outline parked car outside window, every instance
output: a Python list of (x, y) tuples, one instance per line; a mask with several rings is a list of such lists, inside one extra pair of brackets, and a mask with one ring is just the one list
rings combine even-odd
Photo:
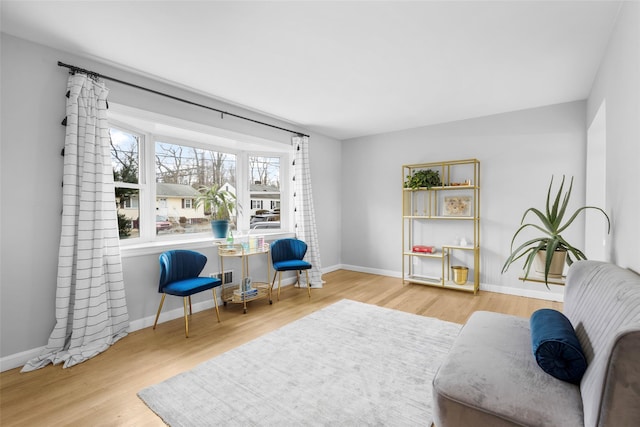
[(156, 216), (156, 232), (172, 229), (172, 223), (168, 221), (166, 217), (158, 216)]
[(280, 215), (278, 214), (263, 214), (259, 215), (256, 215), (251, 218), (250, 223), (252, 225), (259, 222), (265, 222), (280, 221)]
[(280, 227), (280, 221), (264, 221), (262, 222), (258, 222), (251, 224), (251, 229), (279, 229)]

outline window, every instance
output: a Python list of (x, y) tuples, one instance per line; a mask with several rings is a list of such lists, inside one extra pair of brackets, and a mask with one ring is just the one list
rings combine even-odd
[(291, 206), (288, 177), (292, 154), (290, 145), (237, 134), (206, 126), (111, 104), (110, 108), (111, 136), (111, 154), (114, 177), (120, 235), (122, 244), (149, 241), (194, 238), (211, 236), (210, 214), (203, 203), (198, 202), (201, 189), (216, 185), (235, 195), (237, 207), (231, 216), (231, 229), (246, 233), (264, 233), (288, 229), (292, 221), (289, 206)]
[(140, 215), (139, 204), (141, 187), (140, 182), (140, 151), (142, 143), (142, 136), (112, 127), (110, 134), (111, 157), (115, 187), (116, 206), (117, 210), (119, 235), (121, 239), (139, 237), (139, 222)]
[[(158, 230), (158, 234), (188, 234), (211, 233), (210, 218), (211, 212), (206, 211), (207, 206), (195, 203), (192, 207), (193, 200), (197, 200), (201, 190), (214, 186), (223, 187), (236, 197), (235, 182), (237, 158), (234, 154), (211, 150), (184, 143), (162, 141), (155, 141), (155, 174), (157, 203), (155, 207), (156, 215), (165, 219), (173, 225), (163, 230)], [(236, 217), (232, 215), (231, 222), (233, 230), (237, 222)]]
[[(250, 188), (251, 208), (250, 229), (280, 229), (280, 204), (281, 194), (280, 157), (270, 156), (249, 156), (249, 170)], [(269, 206), (268, 210), (264, 209), (264, 206)]]
[(122, 203), (123, 201), (123, 208), (130, 209), (139, 207), (138, 202), (138, 196), (132, 194), (131, 196), (127, 198), (123, 198)]

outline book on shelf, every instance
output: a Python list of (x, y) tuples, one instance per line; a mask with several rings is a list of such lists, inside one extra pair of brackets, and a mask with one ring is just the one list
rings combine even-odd
[(251, 288), (244, 291), (243, 291), (239, 289), (234, 290), (234, 296), (239, 297), (246, 297), (244, 298), (255, 296), (258, 294), (258, 289), (254, 288)]

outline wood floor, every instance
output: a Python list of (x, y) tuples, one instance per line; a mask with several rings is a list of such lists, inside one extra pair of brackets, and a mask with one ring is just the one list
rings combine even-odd
[(475, 310), (494, 311), (528, 317), (534, 311), (540, 308), (562, 309), (561, 303), (486, 292), (480, 292), (477, 296), (467, 293), (415, 285), (403, 285), (400, 279), (341, 270), (323, 275), (326, 287), (312, 290), (312, 300), (308, 299), (306, 290), (292, 287), (283, 288), (281, 299), (270, 306), (266, 300), (251, 301), (247, 314), (243, 314), (241, 305), (230, 304), (220, 310), (222, 322), (217, 324), (213, 309), (194, 314), (190, 322), (190, 337), (185, 339), (183, 318), (158, 325), (155, 331), (150, 328), (133, 332), (100, 355), (72, 368), (64, 369), (59, 366), (49, 366), (34, 372), (21, 374), (18, 368), (0, 374), (0, 426), (94, 426), (98, 425), (163, 426), (162, 421), (135, 395), (138, 391), (191, 368), (215, 356), (337, 301), (345, 298), (463, 324)]

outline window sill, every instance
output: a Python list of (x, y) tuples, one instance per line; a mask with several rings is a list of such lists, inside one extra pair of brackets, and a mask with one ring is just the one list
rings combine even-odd
[[(201, 237), (203, 238), (175, 239), (159, 240), (150, 242), (122, 245), (120, 247), (121, 257), (124, 258), (149, 255), (155, 254), (159, 254), (167, 250), (178, 249), (194, 249), (209, 248), (216, 242), (225, 242), (225, 239), (219, 239), (211, 237)], [(282, 231), (270, 232), (259, 233), (264, 236), (266, 242), (271, 242), (283, 238), (295, 237), (295, 233)]]

